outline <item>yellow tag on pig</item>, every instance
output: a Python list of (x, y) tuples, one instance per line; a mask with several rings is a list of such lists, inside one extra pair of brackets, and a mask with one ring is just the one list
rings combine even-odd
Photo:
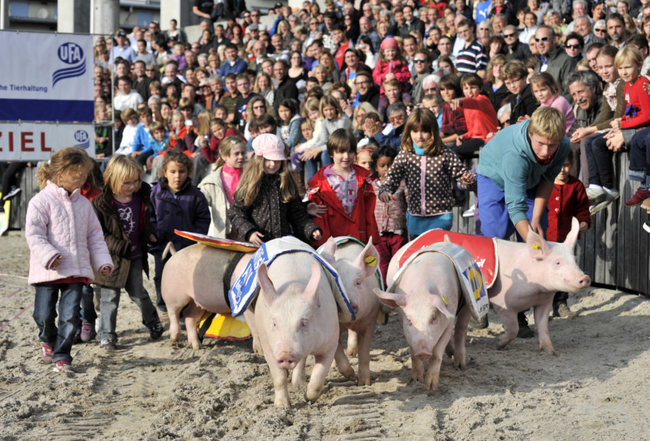
[(535, 250), (539, 250), (541, 248), (540, 244), (536, 243), (535, 242), (532, 246), (533, 249)]
[(365, 258), (365, 262), (368, 266), (375, 267), (377, 263), (377, 258), (372, 256), (369, 256)]
[(449, 305), (449, 303), (445, 296), (442, 294), (441, 293), (441, 297), (443, 301), (446, 304), (444, 305)]

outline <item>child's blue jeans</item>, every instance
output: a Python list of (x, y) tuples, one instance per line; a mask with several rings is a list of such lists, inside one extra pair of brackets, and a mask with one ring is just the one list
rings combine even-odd
[(95, 310), (94, 301), (94, 288), (90, 285), (84, 285), (82, 290), (81, 305), (81, 318), (85, 321), (91, 323), (95, 323), (97, 318), (97, 314)]
[(319, 171), (318, 165), (319, 159), (321, 163), (321, 167), (325, 167), (325, 166), (333, 164), (333, 161), (326, 150), (321, 153), (320, 157), (319, 157), (305, 161), (306, 166), (307, 170), (307, 182)]
[(650, 128), (646, 128), (637, 132), (633, 137), (631, 141), (630, 152), (630, 157), (629, 172), (630, 180), (633, 180), (641, 182), (644, 188), (650, 188)]
[[(479, 207), (479, 217), (481, 224), (481, 233), (485, 236), (506, 239), (516, 232), (515, 227), (510, 218), (507, 205), (506, 206), (504, 192), (497, 187), (492, 180), (481, 175), (477, 175), (477, 207)], [(528, 206), (527, 216), (530, 222), (532, 219), (535, 199), (537, 188), (527, 190), (526, 202)], [(545, 209), (540, 222), (544, 231), (546, 231), (548, 223), (547, 210)], [(517, 234), (518, 241), (522, 241), (518, 233)]]
[[(33, 317), (39, 329), (39, 338), (42, 342), (54, 347), (53, 362), (64, 360), (71, 363), (72, 359), (70, 352), (80, 321), (80, 302), (84, 283), (71, 283), (69, 284), (43, 284), (35, 285), (35, 300)], [(56, 324), (57, 312), (57, 299), (59, 304), (58, 311), (59, 316), (58, 329)]]

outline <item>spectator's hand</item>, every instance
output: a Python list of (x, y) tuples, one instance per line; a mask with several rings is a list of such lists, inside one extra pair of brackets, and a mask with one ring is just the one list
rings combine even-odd
[(580, 222), (579, 227), (579, 231), (584, 233), (585, 232), (589, 229), (589, 224), (586, 222)]
[(642, 86), (644, 86), (644, 89), (647, 94), (650, 95), (650, 83), (646, 83)]
[(201, 155), (202, 153), (201, 151), (197, 151), (191, 154), (191, 158), (194, 159)]
[(319, 32), (315, 35), (314, 40), (314, 41), (317, 40), (321, 40), (323, 36), (323, 33), (321, 32)]
[(524, 115), (526, 116), (522, 116), (517, 119), (517, 123), (520, 123), (525, 121), (531, 118), (530, 117), (529, 115), (528, 115)]
[(97, 158), (104, 158), (105, 156), (105, 154), (103, 153), (99, 153), (94, 156)]
[(395, 196), (387, 192), (385, 192), (379, 195), (380, 202), (381, 201), (385, 203), (388, 203), (395, 199)]
[(35, 165), (31, 162), (27, 162), (26, 166), (29, 168), (31, 168)]
[(587, 132), (587, 128), (578, 128), (573, 134), (571, 137), (570, 141), (573, 143), (577, 143), (588, 134)]
[(322, 218), (321, 214), (323, 214), (327, 213), (327, 206), (318, 204), (312, 202), (312, 203), (308, 204), (307, 209), (308, 214), (313, 217)]
[(341, 104), (342, 111), (348, 115), (348, 117), (352, 118), (354, 113), (354, 110), (350, 104), (350, 100), (348, 99), (347, 99)]
[(364, 122), (364, 126), (363, 127), (364, 133), (368, 138), (372, 138), (378, 133), (381, 131), (381, 122), (376, 122), (371, 119), (371, 118), (367, 118)]
[(456, 139), (456, 144), (457, 146), (461, 146), (463, 142), (464, 138), (464, 136), (462, 135), (458, 135)]
[(452, 100), (451, 101), (449, 104), (453, 112), (454, 111), (458, 109), (463, 107), (463, 99), (461, 98), (457, 98)]
[(533, 219), (533, 220), (530, 224), (531, 229), (542, 238), (545, 238), (545, 234), (544, 229), (543, 230), (541, 223), (540, 225), (540, 220)]
[(101, 268), (99, 272), (103, 277), (106, 277), (110, 275), (112, 271), (112, 268), (109, 266), (105, 266)]
[(496, 133), (494, 132), (490, 132), (486, 137), (486, 143), (490, 140), (495, 136), (496, 136)]
[(321, 239), (322, 235), (321, 231), (320, 230), (316, 230), (313, 234), (312, 237), (314, 241), (319, 241)]
[(395, 75), (393, 73), (389, 73), (385, 75), (385, 80), (388, 81), (394, 79), (395, 79)]
[(610, 124), (611, 129), (615, 129), (619, 130), (623, 127), (621, 127), (622, 123), (622, 119), (621, 118), (617, 118), (613, 120), (612, 120)]
[(608, 148), (614, 152), (618, 152), (624, 147), (625, 141), (621, 131), (613, 131), (604, 136), (607, 140), (606, 144)]
[(157, 238), (154, 234), (150, 234), (149, 241), (153, 243), (156, 243), (157, 242)]
[(139, 151), (133, 151), (132, 153), (132, 157), (135, 158), (141, 155), (143, 153)]
[(305, 150), (300, 157), (300, 160), (304, 162), (308, 160), (315, 159), (322, 153), (321, 149), (317, 148), (312, 148)]
[(257, 231), (252, 233), (249, 239), (249, 242), (254, 244), (256, 245), (260, 245), (260, 247), (263, 243), (262, 238), (265, 236)]
[(178, 138), (176, 134), (172, 131), (171, 130), (169, 136), (170, 140), (177, 140)]

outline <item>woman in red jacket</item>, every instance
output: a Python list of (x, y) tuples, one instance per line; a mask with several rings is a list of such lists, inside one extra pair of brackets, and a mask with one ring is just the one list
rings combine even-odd
[(329, 237), (346, 236), (353, 236), (366, 244), (372, 236), (375, 241), (379, 240), (379, 234), (374, 215), (376, 197), (369, 178), (369, 171), (354, 164), (357, 144), (355, 137), (348, 129), (337, 129), (329, 138), (327, 144), (328, 154), (333, 158), (334, 164), (321, 168), (317, 174), (308, 182), (308, 189), (310, 201), (327, 207), (327, 212), (321, 217), (314, 218), (314, 222), (323, 230), (322, 238), (315, 244), (316, 247), (326, 242)]

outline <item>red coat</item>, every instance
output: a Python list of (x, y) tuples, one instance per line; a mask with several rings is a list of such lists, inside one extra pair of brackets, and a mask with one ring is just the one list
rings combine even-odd
[(374, 242), (379, 242), (379, 233), (374, 215), (376, 196), (369, 178), (369, 171), (357, 165), (353, 165), (356, 174), (357, 184), (357, 196), (351, 217), (345, 212), (341, 203), (337, 196), (331, 188), (323, 173), (326, 167), (321, 168), (317, 174), (308, 182), (308, 189), (310, 201), (328, 206), (328, 212), (321, 218), (312, 219), (322, 230), (322, 239), (316, 243), (315, 247), (322, 245), (329, 237), (346, 236), (353, 236), (366, 244), (371, 236)]
[(547, 240), (557, 242), (563, 242), (571, 229), (572, 221), (572, 217), (576, 217), (579, 222), (586, 222), (591, 226), (591, 219), (589, 211), (589, 202), (583, 183), (574, 177), (569, 175), (569, 182), (563, 185), (559, 185), (555, 184), (548, 202), (548, 219)]
[[(216, 162), (219, 157), (219, 147), (222, 140), (212, 136), (210, 140), (210, 145), (206, 148), (202, 148), (202, 152), (207, 161), (212, 164)], [(235, 136), (239, 135), (239, 132), (233, 129), (228, 128), (226, 131), (223, 139), (230, 136)]]
[[(403, 64), (398, 60), (394, 60), (389, 62), (378, 60), (373, 73), (373, 79), (376, 85), (382, 85), (386, 80), (386, 74), (391, 73), (395, 75), (395, 79), (401, 83), (403, 88), (410, 79), (411, 77), (408, 65)], [(383, 96), (383, 86), (381, 86), (381, 93)]]

